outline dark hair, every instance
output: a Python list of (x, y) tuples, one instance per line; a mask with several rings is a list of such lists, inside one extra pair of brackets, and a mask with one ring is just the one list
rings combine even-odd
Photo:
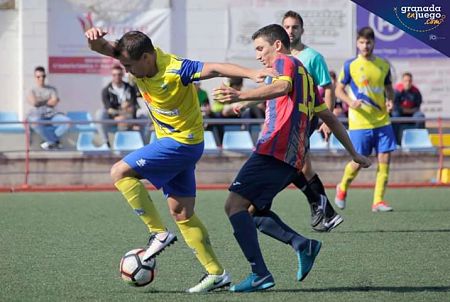
[(413, 77), (411, 73), (409, 72), (405, 72), (402, 74), (402, 78), (406, 76), (409, 76), (412, 80)]
[(243, 78), (237, 77), (231, 77), (233, 78), (229, 78), (229, 86), (232, 87), (239, 86), (243, 85)]
[(290, 10), (283, 15), (282, 22), (283, 23), (285, 19), (290, 17), (298, 20), (300, 24), (301, 28), (303, 28), (303, 24), (304, 24), (302, 17), (297, 12)]
[(360, 29), (359, 29), (357, 33), (357, 40), (360, 38), (364, 38), (370, 40), (375, 40), (375, 35), (373, 29), (370, 27), (364, 27)]
[(119, 71), (123, 72), (123, 70), (122, 66), (118, 64), (114, 64), (111, 69), (112, 70), (121, 70)]
[(260, 37), (262, 37), (266, 40), (272, 45), (273, 45), (276, 40), (280, 40), (282, 42), (283, 46), (287, 48), (288, 50), (290, 47), (290, 40), (288, 35), (283, 27), (277, 24), (272, 24), (261, 28), (252, 35), (252, 40), (254, 40)]
[(332, 70), (329, 71), (330, 77), (334, 80), (336, 80), (336, 72)]
[(35, 66), (34, 72), (41, 72), (45, 73), (45, 68), (41, 66), (37, 66), (36, 68)]
[(114, 52), (114, 57), (119, 57), (124, 50), (129, 54), (130, 59), (135, 60), (139, 60), (144, 52), (153, 53), (155, 50), (151, 40), (148, 36), (141, 32), (137, 31), (131, 31), (124, 34), (117, 42)]

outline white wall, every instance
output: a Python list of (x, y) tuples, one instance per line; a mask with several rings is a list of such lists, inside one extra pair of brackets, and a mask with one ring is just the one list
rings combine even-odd
[(0, 10), (0, 67), (0, 110), (9, 111), (18, 111), (19, 87), (18, 83), (20, 78), (19, 71), (19, 14), (17, 9), (12, 10)]

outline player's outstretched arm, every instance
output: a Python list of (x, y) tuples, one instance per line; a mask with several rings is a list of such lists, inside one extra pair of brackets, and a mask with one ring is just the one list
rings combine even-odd
[(371, 161), (367, 158), (358, 154), (354, 148), (345, 128), (332, 112), (327, 109), (317, 113), (317, 116), (323, 120), (328, 126), (332, 131), (336, 137), (342, 144), (352, 157), (353, 160), (364, 168), (371, 166)]
[(275, 77), (279, 74), (273, 69), (266, 68), (268, 69), (257, 70), (251, 69), (234, 64), (226, 63), (208, 63), (204, 63), (200, 79), (208, 79), (216, 77), (237, 77), (248, 78), (258, 83), (262, 83), (267, 76)]
[(114, 57), (114, 50), (116, 42), (110, 41), (107, 40), (103, 38), (107, 33), (106, 31), (100, 28), (94, 27), (85, 32), (85, 36), (88, 40), (88, 44), (90, 49), (99, 53), (107, 56)]
[(213, 96), (214, 96), (214, 100), (223, 103), (232, 103), (244, 101), (258, 101), (270, 99), (274, 99), (280, 96), (285, 95), (289, 93), (291, 89), (291, 82), (280, 80), (268, 85), (264, 85), (253, 89), (243, 91), (239, 91), (227, 86), (222, 85), (221, 87), (214, 89)]

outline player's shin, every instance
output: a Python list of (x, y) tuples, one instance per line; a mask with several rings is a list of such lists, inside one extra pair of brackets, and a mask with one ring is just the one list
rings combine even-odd
[(347, 191), (351, 183), (355, 178), (357, 175), (359, 171), (358, 169), (355, 169), (352, 162), (351, 162), (347, 164), (345, 168), (343, 177), (340, 183), (340, 189), (345, 192)]
[(189, 219), (181, 221), (176, 221), (177, 224), (185, 241), (190, 248), (195, 251), (195, 255), (199, 261), (209, 274), (215, 275), (219, 275), (223, 273), (223, 269), (216, 256), (212, 247), (207, 230), (203, 224), (198, 217), (194, 213)]
[(147, 226), (150, 232), (159, 233), (167, 231), (165, 227), (145, 187), (140, 181), (139, 179), (131, 177), (124, 177), (115, 183), (116, 188), (121, 192), (127, 201), (136, 213)]
[(383, 163), (379, 163), (378, 165), (374, 195), (373, 204), (375, 204), (384, 200), (384, 196), (386, 187), (388, 181), (389, 169), (389, 164)]

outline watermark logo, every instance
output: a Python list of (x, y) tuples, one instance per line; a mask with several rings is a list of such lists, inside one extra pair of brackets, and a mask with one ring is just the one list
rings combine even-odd
[(412, 31), (419, 32), (425, 32), (430, 31), (436, 28), (445, 22), (446, 16), (444, 12), (442, 11), (442, 7), (434, 4), (429, 5), (419, 6), (406, 6), (394, 7), (394, 12), (396, 16), (400, 23), (408, 29)]

